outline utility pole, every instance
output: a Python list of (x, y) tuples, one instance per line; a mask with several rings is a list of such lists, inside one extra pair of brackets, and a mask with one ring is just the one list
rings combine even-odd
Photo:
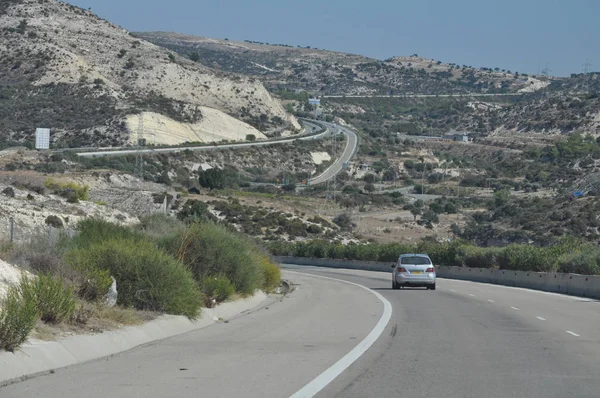
[(585, 63), (583, 64), (584, 84), (584, 89), (588, 95), (589, 93), (590, 95), (590, 84), (591, 76), (589, 73), (592, 65), (589, 60), (590, 59), (586, 59)]
[(136, 156), (136, 161), (134, 174), (143, 181), (144, 177), (143, 162), (143, 156), (142, 152), (144, 141), (143, 113), (141, 112), (138, 116), (138, 126), (136, 148), (137, 151)]
[[(543, 70), (542, 68), (541, 74), (547, 78), (549, 77), (549, 73), (553, 70), (549, 69), (548, 63), (547, 61), (546, 66)], [(547, 97), (548, 93), (548, 89), (549, 85), (544, 88), (544, 96)]]
[[(336, 145), (336, 135), (334, 132), (332, 142), (332, 150), (334, 162), (336, 161), (337, 150)], [(336, 190), (336, 181), (337, 179), (335, 175), (333, 177), (333, 200), (335, 204)]]

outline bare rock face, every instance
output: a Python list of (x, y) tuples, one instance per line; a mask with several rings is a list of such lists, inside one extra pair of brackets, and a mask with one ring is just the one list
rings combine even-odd
[[(164, 143), (178, 143), (190, 138), (184, 133), (194, 129), (197, 141), (218, 141), (231, 138), (232, 118), (239, 119), (239, 126), (259, 138), (263, 132), (280, 129), (296, 130), (299, 126), (295, 119), (287, 114), (280, 102), (272, 98), (259, 80), (216, 71), (131, 35), (128, 31), (99, 18), (89, 11), (54, 0), (22, 0), (3, 2), (0, 11), (0, 65), (0, 130), (5, 140), (21, 141), (32, 136), (31, 121), (40, 126), (52, 128), (53, 142), (73, 146), (99, 145), (104, 146), (125, 144), (138, 125), (129, 123), (130, 116), (144, 111), (158, 114), (167, 127), (161, 131), (160, 126), (148, 127), (149, 138), (164, 136)], [(22, 121), (14, 120), (13, 114), (20, 114)]]

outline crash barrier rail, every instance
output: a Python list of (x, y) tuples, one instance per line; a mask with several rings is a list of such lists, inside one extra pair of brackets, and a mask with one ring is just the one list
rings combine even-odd
[[(553, 272), (538, 272), (505, 270), (451, 266), (436, 266), (437, 277), (450, 279), (463, 280), (544, 291), (591, 298), (600, 299), (600, 276), (590, 275), (569, 274)], [(313, 258), (287, 257), (273, 257), (279, 264), (288, 264), (334, 268), (387, 272), (391, 272), (391, 262), (376, 262)]]

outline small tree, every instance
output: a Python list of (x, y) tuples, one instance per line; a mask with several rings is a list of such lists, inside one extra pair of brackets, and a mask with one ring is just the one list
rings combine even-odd
[(369, 173), (363, 177), (363, 181), (371, 184), (375, 182), (375, 176), (373, 174)]
[(200, 58), (200, 56), (198, 52), (195, 51), (189, 54), (190, 61), (191, 59), (194, 62), (198, 62)]
[(366, 185), (365, 183), (364, 190), (367, 192), (371, 193), (375, 191), (375, 186), (373, 184), (369, 183), (367, 183)]
[(254, 142), (256, 140), (256, 136), (253, 134), (249, 134), (247, 135), (246, 136), (246, 141)]
[(208, 188), (210, 192), (214, 189), (223, 189), (225, 186), (226, 173), (223, 170), (215, 168), (210, 169), (206, 170), (199, 173), (199, 183), (202, 188)]
[(432, 228), (434, 224), (439, 222), (439, 218), (437, 214), (432, 210), (428, 208), (423, 214), (420, 221), (424, 226), (425, 224), (428, 228)]
[(421, 214), (421, 208), (413, 207), (410, 211), (414, 218), (414, 222), (415, 220), (416, 222), (417, 216)]

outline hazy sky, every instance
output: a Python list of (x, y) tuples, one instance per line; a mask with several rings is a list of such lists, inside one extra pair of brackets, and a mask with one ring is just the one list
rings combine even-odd
[(90, 9), (98, 15), (131, 31), (168, 31), (241, 41), (246, 39), (265, 42), (307, 46), (356, 53), (380, 59), (401, 55), (417, 54), (443, 61), (480, 67), (497, 67), (533, 74), (548, 64), (552, 74), (562, 76), (581, 72), (587, 58), (592, 65), (591, 70), (600, 71), (600, 0), (329, 0), (325, 1), (307, 0), (117, 0), (68, 0), (73, 4)]

